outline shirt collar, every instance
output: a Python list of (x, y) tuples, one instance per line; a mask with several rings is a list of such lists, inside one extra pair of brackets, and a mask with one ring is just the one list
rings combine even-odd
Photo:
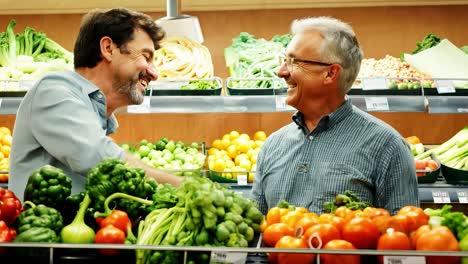
[[(314, 130), (321, 131), (325, 130), (334, 125), (338, 123), (348, 116), (349, 116), (352, 111), (352, 106), (351, 101), (347, 96), (344, 103), (338, 108), (333, 112), (327, 115), (322, 117), (317, 126), (318, 127)], [(303, 113), (297, 111), (292, 117), (293, 122), (297, 123), (298, 128), (303, 130), (306, 134), (308, 130), (305, 124), (304, 117)]]
[(81, 87), (84, 93), (88, 94), (88, 95), (98, 90), (100, 90), (95, 84), (91, 82), (80, 74), (74, 71), (68, 70), (65, 72), (78, 83)]

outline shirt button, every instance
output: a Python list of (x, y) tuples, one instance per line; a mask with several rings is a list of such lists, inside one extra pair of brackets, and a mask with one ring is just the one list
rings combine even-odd
[(309, 140), (313, 140), (315, 138), (311, 135), (307, 138), (309, 138)]
[(97, 96), (100, 100), (103, 96), (101, 94), (98, 94)]

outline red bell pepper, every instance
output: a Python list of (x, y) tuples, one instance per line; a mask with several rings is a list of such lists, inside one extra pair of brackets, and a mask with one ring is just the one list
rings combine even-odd
[(16, 236), (16, 230), (12, 228), (9, 228), (5, 222), (5, 221), (0, 220), (0, 243), (3, 242), (11, 242)]
[(17, 197), (12, 191), (4, 189), (0, 187), (0, 220), (3, 220), (9, 226), (11, 226), (19, 215), (24, 209), (20, 201)]

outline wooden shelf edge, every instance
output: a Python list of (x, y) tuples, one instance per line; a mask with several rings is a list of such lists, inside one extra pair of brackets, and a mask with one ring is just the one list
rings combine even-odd
[[(183, 1), (181, 11), (185, 12), (196, 11), (216, 11), (239, 10), (287, 9), (306, 8), (326, 8), (349, 7), (368, 7), (391, 6), (425, 6), (448, 5), (468, 5), (468, 0), (411, 0), (407, 1), (403, 0), (314, 0), (246, 0), (231, 1), (211, 0)], [(127, 7), (136, 10), (144, 12), (164, 12), (166, 9), (165, 1), (157, 1), (151, 2), (140, 0), (104, 0), (97, 3), (93, 0), (72, 1), (56, 0), (50, 0), (45, 3), (40, 1), (30, 0), (25, 0), (21, 1), (8, 1), (9, 3), (0, 5), (0, 15), (23, 14), (61, 14), (84, 13), (92, 9), (97, 8)]]

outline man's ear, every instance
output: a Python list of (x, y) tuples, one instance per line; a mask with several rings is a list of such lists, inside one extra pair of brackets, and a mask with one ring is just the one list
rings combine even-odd
[(104, 36), (106, 37), (101, 38), (100, 43), (100, 49), (102, 58), (105, 60), (111, 61), (112, 59), (112, 55), (114, 51), (115, 47), (115, 45), (110, 37)]
[(324, 81), (327, 84), (337, 81), (338, 81), (339, 75), (341, 71), (341, 67), (337, 64), (332, 64), (329, 68), (329, 69), (326, 74), (327, 74)]

